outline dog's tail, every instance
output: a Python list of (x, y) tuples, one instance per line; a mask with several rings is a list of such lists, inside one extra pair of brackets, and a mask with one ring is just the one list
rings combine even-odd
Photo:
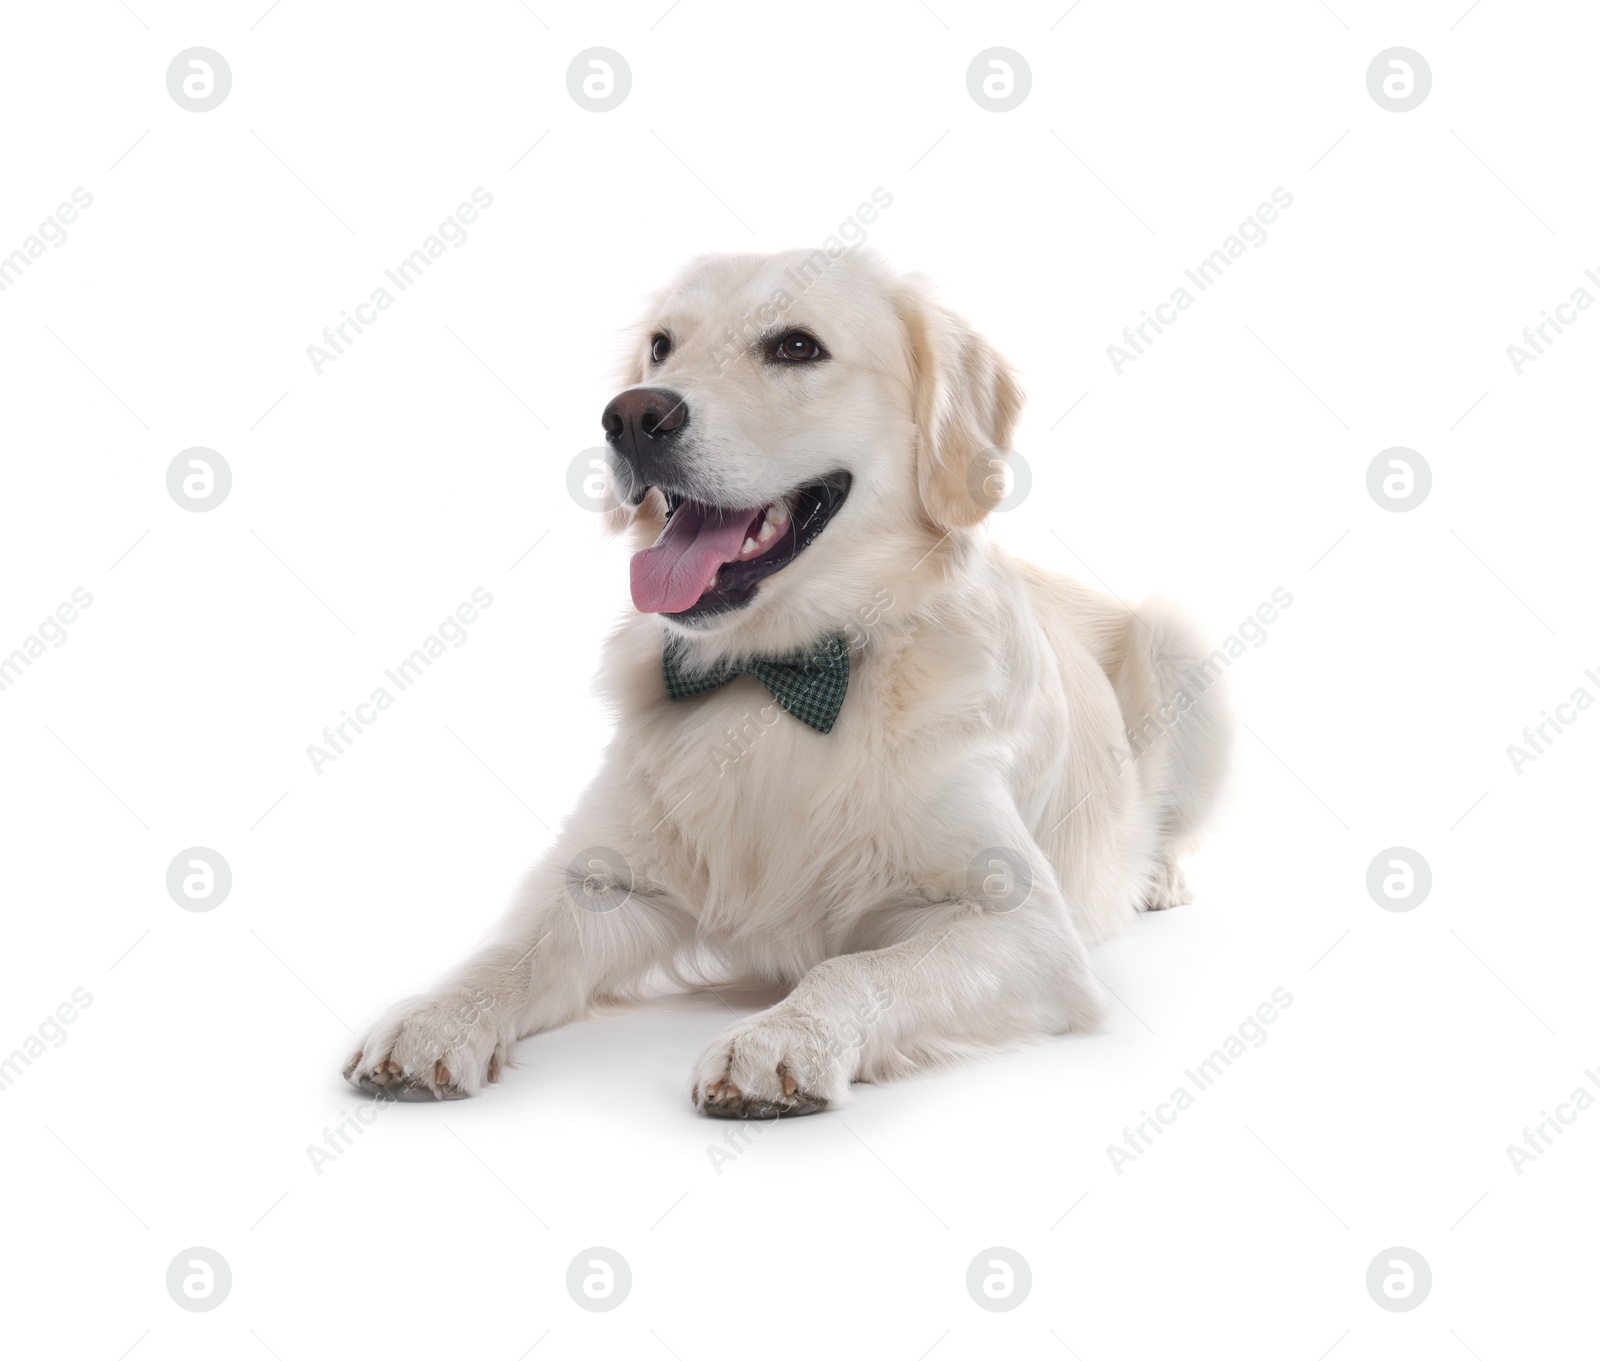
[[(1158, 832), (1169, 894), (1182, 892), (1175, 860), (1199, 843), (1224, 802), (1228, 787), (1231, 751), (1236, 725), (1228, 682), (1231, 660), (1224, 648), (1212, 647), (1192, 621), (1173, 603), (1155, 596), (1124, 616), (1120, 653), (1106, 669), (1122, 709), (1131, 758), (1137, 763), (1143, 788), (1159, 809)], [(1171, 906), (1159, 901), (1163, 886), (1157, 883), (1151, 906)]]

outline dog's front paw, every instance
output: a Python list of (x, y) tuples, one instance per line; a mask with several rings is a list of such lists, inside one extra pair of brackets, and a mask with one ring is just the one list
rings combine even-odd
[(507, 1042), (496, 1023), (487, 996), (468, 989), (412, 998), (396, 1005), (373, 1028), (342, 1070), (345, 1078), (361, 1090), (405, 1100), (454, 1099), (476, 1095), (486, 1082), (497, 1082), (506, 1057)]
[(849, 1088), (853, 1048), (842, 1045), (829, 1026), (819, 1019), (783, 1009), (781, 1005), (730, 1026), (703, 1052), (694, 1069), (691, 1099), (701, 1114), (730, 1119), (765, 1119), (812, 1114), (843, 1102)]
[(1192, 897), (1184, 873), (1175, 860), (1168, 859), (1155, 873), (1151, 884), (1146, 893), (1145, 911), (1160, 911), (1191, 903)]

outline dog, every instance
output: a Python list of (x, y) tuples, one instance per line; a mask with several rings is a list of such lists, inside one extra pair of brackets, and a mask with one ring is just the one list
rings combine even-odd
[(855, 1082), (881, 1082), (1035, 1038), (1098, 1029), (1106, 1009), (1087, 952), (1145, 911), (1189, 901), (1179, 860), (1197, 844), (1223, 797), (1233, 728), (1216, 658), (1180, 613), (1160, 601), (1136, 608), (1004, 553), (981, 528), (1007, 494), (1007, 451), (1024, 400), (1012, 367), (917, 276), (902, 276), (859, 247), (832, 258), (821, 251), (701, 257), (653, 301), (631, 336), (621, 391), (603, 410), (612, 527), (632, 536), (632, 611), (605, 643), (601, 681), (618, 719), (602, 768), (490, 940), (427, 993), (402, 1001), (372, 1027), (343, 1071), (358, 1088), (413, 1099), (469, 1097), (498, 1079), (518, 1039), (565, 1024), (654, 980), (760, 979), (789, 989), (778, 1004), (728, 1025), (699, 1055), (686, 1086), (694, 1108), (711, 1117), (772, 1119), (841, 1107)]

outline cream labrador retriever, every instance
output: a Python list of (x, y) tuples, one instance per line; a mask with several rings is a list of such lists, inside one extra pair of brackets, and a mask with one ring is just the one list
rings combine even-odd
[(706, 256), (656, 298), (635, 334), (623, 390), (603, 412), (617, 523), (634, 534), (631, 612), (607, 641), (601, 676), (619, 720), (602, 768), (492, 939), (427, 993), (401, 1002), (373, 1026), (344, 1071), (357, 1086), (420, 1098), (468, 1096), (497, 1079), (517, 1039), (570, 1022), (653, 979), (764, 979), (790, 988), (780, 1003), (728, 1025), (694, 1062), (689, 1093), (700, 1112), (739, 1119), (805, 1114), (844, 1104), (853, 1081), (881, 1081), (1030, 1038), (1097, 1028), (1105, 1007), (1086, 950), (1145, 911), (1187, 900), (1177, 858), (1197, 841), (1222, 787), (1232, 731), (1215, 660), (1180, 618), (1161, 606), (1139, 610), (1005, 554), (983, 535), (985, 516), (1007, 494), (1005, 454), (1024, 399), (1009, 365), (925, 286), (860, 251)]

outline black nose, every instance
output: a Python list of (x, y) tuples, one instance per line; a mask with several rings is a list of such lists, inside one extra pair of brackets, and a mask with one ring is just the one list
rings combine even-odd
[(689, 422), (689, 413), (685, 400), (673, 391), (657, 388), (635, 388), (621, 393), (610, 402), (602, 413), (602, 423), (608, 442), (627, 458), (657, 456), (665, 452), (662, 446), (671, 441)]

